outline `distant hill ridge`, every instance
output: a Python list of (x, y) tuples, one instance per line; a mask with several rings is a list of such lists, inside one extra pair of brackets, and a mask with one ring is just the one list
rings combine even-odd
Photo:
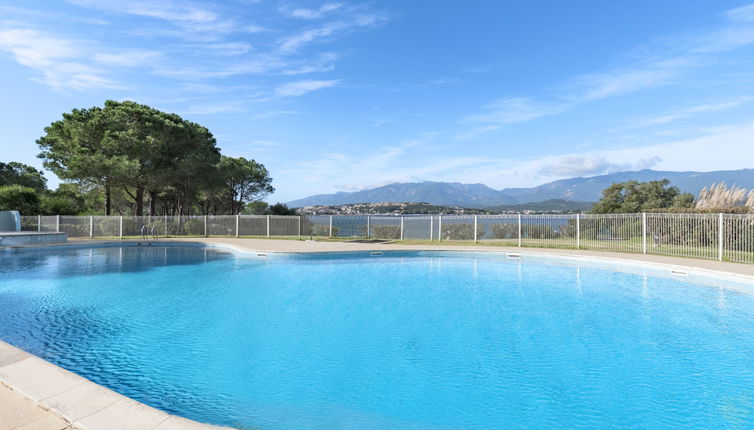
[(730, 185), (734, 184), (746, 188), (754, 188), (754, 169), (743, 169), (739, 170), (702, 172), (688, 171), (684, 172), (647, 170), (622, 172), (589, 177), (581, 177), (558, 180), (530, 188), (506, 188), (499, 191), (482, 184), (469, 184), (441, 182), (396, 183), (356, 192), (340, 192), (332, 194), (321, 194), (287, 202), (288, 206), (295, 207), (326, 205), (340, 205), (358, 203), (398, 202), (425, 202), (435, 205), (456, 206), (470, 208), (486, 208), (497, 206), (513, 205), (557, 199), (584, 202), (594, 202), (600, 199), (601, 191), (613, 183), (631, 180), (644, 181), (667, 179), (683, 191), (697, 195), (704, 186), (723, 181)]
[(492, 206), (485, 208), (466, 208), (454, 206), (433, 205), (425, 202), (394, 202), (358, 203), (339, 205), (306, 206), (299, 209), (300, 213), (312, 215), (372, 214), (376, 215), (387, 214), (391, 215), (408, 214), (490, 214), (516, 212), (557, 213), (583, 212), (592, 208), (593, 202), (580, 202), (558, 199), (546, 200), (546, 201), (513, 205)]

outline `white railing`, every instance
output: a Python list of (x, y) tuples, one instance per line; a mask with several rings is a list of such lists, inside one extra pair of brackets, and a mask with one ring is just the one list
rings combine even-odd
[(143, 225), (161, 236), (268, 237), (340, 237), (346, 237), (439, 242), (448, 241), (482, 243), (506, 246), (560, 248), (666, 255), (754, 263), (754, 214), (678, 214), (640, 213), (636, 214), (584, 214), (550, 215), (513, 214), (499, 215), (339, 215), (279, 216), (269, 215), (151, 216), (21, 216), (22, 230), (67, 232), (70, 238), (140, 238)]

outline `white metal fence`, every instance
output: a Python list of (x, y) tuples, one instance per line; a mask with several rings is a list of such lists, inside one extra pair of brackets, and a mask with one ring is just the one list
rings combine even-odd
[(373, 215), (257, 216), (253, 215), (219, 216), (22, 216), (22, 231), (64, 231), (72, 238), (120, 238), (139, 237), (145, 232), (163, 237), (178, 236), (267, 237), (346, 237), (425, 241), (462, 241), (507, 246), (561, 248), (667, 255), (754, 263), (754, 214), (676, 214), (641, 213), (637, 214), (605, 214), (534, 215), (522, 214), (490, 215), (409, 215), (403, 216)]

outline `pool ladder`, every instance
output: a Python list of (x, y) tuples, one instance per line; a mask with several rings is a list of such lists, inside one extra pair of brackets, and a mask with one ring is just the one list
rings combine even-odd
[(150, 229), (148, 225), (143, 225), (141, 229), (141, 232), (143, 240), (156, 240), (158, 239), (157, 231), (157, 227), (156, 225), (152, 225)]

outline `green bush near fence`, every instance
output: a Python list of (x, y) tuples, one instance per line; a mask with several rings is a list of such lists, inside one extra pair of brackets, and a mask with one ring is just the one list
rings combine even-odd
[(725, 222), (723, 230), (723, 242), (726, 247), (731, 250), (746, 250), (751, 249), (754, 245), (754, 217), (739, 222)]
[(78, 224), (62, 223), (59, 226), (60, 231), (67, 233), (69, 237), (89, 237), (89, 224), (87, 221), (86, 225), (82, 224)]
[(110, 218), (106, 218), (102, 219), (99, 223), (99, 231), (94, 232), (95, 235), (106, 236), (118, 236), (120, 233), (120, 221), (118, 217), (114, 217)]
[[(597, 220), (596, 219), (580, 219), (580, 235), (582, 239), (607, 240), (629, 240), (637, 237), (641, 238), (642, 227), (642, 223), (641, 219), (616, 218), (610, 218)], [(573, 235), (575, 237), (575, 222), (574, 220)]]
[(569, 219), (567, 223), (559, 228), (558, 233), (560, 237), (567, 238), (575, 238), (577, 230), (576, 225), (576, 219)]
[(383, 239), (400, 239), (401, 235), (401, 226), (395, 225), (372, 225), (371, 228), (371, 236), (376, 238)]
[[(317, 225), (312, 223), (310, 230), (309, 235), (314, 236), (326, 237), (330, 237), (330, 229), (329, 225)], [(332, 236), (337, 236), (339, 230), (337, 226), (332, 226)], [(303, 230), (306, 231), (306, 229)]]
[(647, 227), (648, 241), (655, 246), (669, 244), (681, 246), (704, 247), (716, 247), (719, 239), (719, 220), (715, 217), (708, 217), (710, 218), (694, 220), (695, 222), (690, 223), (682, 219), (663, 219), (662, 222), (649, 222)]
[[(301, 218), (301, 222), (300, 226), (301, 230), (301, 236), (311, 236), (326, 237), (330, 237), (331, 230), (329, 225), (323, 225), (317, 224), (308, 217), (305, 216)], [(337, 226), (332, 226), (332, 236), (337, 236), (339, 230)]]
[(222, 236), (235, 236), (235, 223), (234, 220), (231, 226), (228, 225), (228, 222), (221, 220), (216, 220), (212, 218), (208, 218), (207, 231), (209, 235)]
[[(443, 224), (442, 227), (441, 234), (443, 240), (474, 240), (474, 229), (472, 224), (462, 224)], [(477, 238), (482, 238), (485, 233), (483, 226), (479, 225), (477, 227)]]
[(521, 227), (522, 234), (522, 238), (538, 239), (557, 238), (559, 237), (559, 233), (554, 230), (552, 226), (548, 225), (537, 225), (523, 224)]
[(492, 235), (494, 239), (513, 239), (518, 237), (518, 225), (513, 223), (504, 223), (502, 224), (492, 224), (491, 227)]
[(179, 225), (179, 230), (182, 234), (187, 235), (204, 235), (204, 219), (188, 219)]

